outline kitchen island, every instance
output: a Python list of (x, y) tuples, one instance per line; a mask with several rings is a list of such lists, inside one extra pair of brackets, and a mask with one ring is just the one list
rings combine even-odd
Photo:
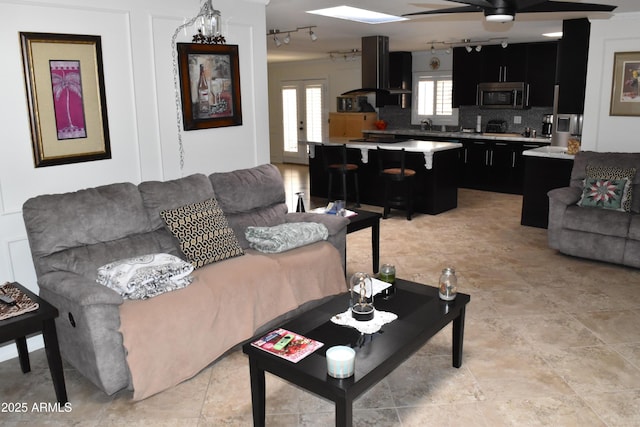
[[(369, 142), (362, 139), (354, 140), (343, 138), (331, 138), (321, 142), (306, 142), (309, 148), (310, 196), (327, 198), (328, 178), (323, 163), (322, 145), (346, 145), (347, 149), (348, 161), (359, 166), (360, 199), (362, 203), (383, 207), (383, 181), (378, 172), (378, 162), (376, 148), (401, 150), (405, 149), (407, 153), (407, 167), (416, 170), (414, 182), (414, 211), (429, 214), (437, 214), (457, 207), (457, 189), (459, 154), (462, 144), (453, 142), (404, 139)], [(340, 194), (337, 190), (332, 194)]]
[(438, 141), (458, 142), (462, 144), (461, 154), (458, 169), (458, 187), (489, 191), (516, 194), (523, 194), (524, 168), (525, 158), (522, 152), (541, 147), (548, 146), (551, 142), (550, 138), (538, 137), (526, 137), (517, 133), (469, 132), (453, 132), (413, 129), (395, 129), (391, 130), (368, 130), (364, 132), (367, 137), (409, 139), (432, 139)]

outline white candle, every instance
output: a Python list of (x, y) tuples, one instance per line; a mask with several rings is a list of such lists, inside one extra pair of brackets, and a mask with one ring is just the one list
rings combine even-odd
[(334, 346), (327, 349), (326, 354), (328, 374), (335, 378), (346, 378), (353, 375), (355, 366), (355, 352), (351, 347), (343, 346)]

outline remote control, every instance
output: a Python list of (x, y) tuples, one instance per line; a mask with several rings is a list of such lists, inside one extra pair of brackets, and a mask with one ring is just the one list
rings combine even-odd
[(0, 301), (8, 305), (15, 305), (15, 300), (11, 297), (7, 295), (0, 295)]
[(291, 341), (294, 337), (292, 334), (287, 334), (276, 343), (273, 348), (276, 350), (280, 351), (284, 349)]

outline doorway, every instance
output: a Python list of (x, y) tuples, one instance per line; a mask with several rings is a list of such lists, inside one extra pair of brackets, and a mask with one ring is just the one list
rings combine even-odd
[(328, 133), (327, 119), (326, 92), (327, 80), (295, 80), (283, 82), (281, 87), (283, 140), (283, 162), (290, 163), (308, 164), (308, 150), (307, 145), (299, 142), (304, 141), (321, 142)]

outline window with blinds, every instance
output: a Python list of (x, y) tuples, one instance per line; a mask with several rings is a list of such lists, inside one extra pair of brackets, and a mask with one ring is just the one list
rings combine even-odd
[(420, 76), (417, 85), (416, 97), (417, 115), (426, 118), (431, 118), (443, 116), (452, 116), (453, 112), (452, 105), (452, 81), (450, 76)]

